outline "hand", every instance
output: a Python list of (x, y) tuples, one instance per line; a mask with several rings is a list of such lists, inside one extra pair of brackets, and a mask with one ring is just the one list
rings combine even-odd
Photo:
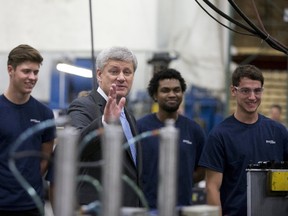
[(117, 104), (116, 84), (112, 84), (109, 90), (108, 99), (104, 111), (104, 121), (107, 123), (114, 122), (118, 120), (120, 116), (122, 110), (125, 105), (126, 101), (126, 98), (124, 97), (121, 98)]

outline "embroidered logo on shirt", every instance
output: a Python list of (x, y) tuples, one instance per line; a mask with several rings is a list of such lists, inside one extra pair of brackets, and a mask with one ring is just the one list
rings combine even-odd
[(272, 144), (276, 144), (277, 143), (273, 140), (266, 140), (266, 143), (268, 143), (272, 145)]
[(184, 143), (191, 145), (193, 143), (191, 141), (187, 140), (183, 140), (183, 144)]
[(39, 123), (40, 123), (40, 120), (34, 119), (30, 119), (30, 122)]

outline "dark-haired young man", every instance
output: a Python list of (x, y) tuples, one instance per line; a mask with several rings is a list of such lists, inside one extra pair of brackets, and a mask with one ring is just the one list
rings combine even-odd
[[(165, 126), (165, 122), (167, 119), (171, 119), (175, 120), (175, 127), (179, 129), (179, 148), (178, 175), (177, 179), (178, 183), (177, 206), (192, 205), (192, 190), (194, 181), (201, 181), (204, 177), (204, 172), (198, 167), (198, 163), (205, 140), (205, 136), (201, 127), (194, 121), (178, 113), (179, 107), (183, 99), (183, 95), (186, 89), (186, 84), (180, 73), (174, 69), (168, 69), (155, 73), (150, 82), (148, 88), (148, 92), (154, 101), (158, 103), (159, 109), (157, 113), (149, 114), (138, 120), (137, 123), (139, 133), (159, 129)], [(141, 141), (143, 160), (142, 179), (144, 193), (148, 202), (150, 208), (157, 208), (158, 175), (159, 145), (159, 137), (154, 136), (143, 139)]]
[(264, 78), (261, 71), (256, 67), (252, 65), (243, 65), (236, 68), (232, 75), (231, 95), (236, 99), (236, 109), (235, 113), (213, 128), (209, 135), (200, 160), (199, 165), (206, 168), (206, 180), (207, 198), (208, 204), (222, 206), (222, 215), (237, 216), (243, 216), (247, 215), (247, 186), (246, 169), (249, 164), (254, 164), (260, 161), (269, 161), (273, 160), (277, 162), (284, 160), (288, 160), (288, 134), (286, 129), (283, 125), (264, 116), (258, 113), (257, 110), (261, 102), (263, 92)]
[[(8, 166), (8, 161), (10, 158), (10, 150), (17, 139), (24, 131), (38, 124), (47, 120), (53, 120), (54, 116), (51, 110), (30, 95), (37, 82), (39, 74), (40, 65), (42, 64), (43, 58), (37, 50), (28, 45), (23, 44), (16, 47), (9, 53), (7, 65), (8, 73), (10, 79), (8, 87), (4, 94), (0, 95), (0, 187), (0, 215), (19, 216), (35, 216), (40, 214), (35, 203), (32, 198), (24, 188), (20, 184)], [(25, 179), (35, 190), (38, 196), (43, 200), (43, 187), (42, 176), (46, 171), (48, 163), (46, 159), (42, 161), (40, 157), (31, 156), (16, 159), (16, 167), (21, 174)], [(54, 126), (47, 128), (30, 136), (18, 146), (15, 152), (32, 151), (39, 151), (48, 156), (52, 153), (54, 141), (56, 135)]]

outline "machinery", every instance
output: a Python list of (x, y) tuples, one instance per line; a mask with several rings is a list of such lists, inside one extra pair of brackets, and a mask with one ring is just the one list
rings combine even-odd
[(253, 164), (248, 166), (247, 173), (247, 210), (248, 216), (272, 216), (270, 215), (284, 216), (288, 215), (288, 162), (282, 162), (276, 163), (272, 161), (264, 161), (257, 164)]
[(120, 188), (122, 171), (121, 166), (123, 147), (121, 142), (122, 138), (122, 129), (120, 125), (109, 124), (103, 131), (102, 137), (104, 145), (103, 153), (104, 157), (104, 164), (105, 168), (103, 174), (104, 181), (102, 193), (102, 199), (81, 207), (76, 207), (75, 202), (76, 170), (77, 155), (76, 157), (77, 147), (76, 142), (78, 139), (79, 134), (70, 127), (65, 128), (59, 133), (60, 145), (57, 152), (56, 187), (56, 203), (55, 216), (118, 216), (215, 216), (219, 214), (219, 208), (214, 206), (200, 205), (181, 207), (176, 207), (176, 188), (177, 159), (178, 129), (175, 128), (173, 119), (166, 122), (166, 126), (157, 133), (160, 137), (159, 174), (158, 211), (151, 211), (145, 208), (135, 208), (121, 207), (121, 192)]

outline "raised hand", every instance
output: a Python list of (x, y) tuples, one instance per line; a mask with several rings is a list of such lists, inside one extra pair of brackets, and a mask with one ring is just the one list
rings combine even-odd
[(126, 101), (126, 99), (127, 98), (123, 97), (118, 101), (117, 97), (116, 88), (116, 84), (112, 84), (109, 90), (107, 103), (106, 104), (104, 111), (104, 121), (107, 123), (118, 121), (122, 110), (125, 105)]

